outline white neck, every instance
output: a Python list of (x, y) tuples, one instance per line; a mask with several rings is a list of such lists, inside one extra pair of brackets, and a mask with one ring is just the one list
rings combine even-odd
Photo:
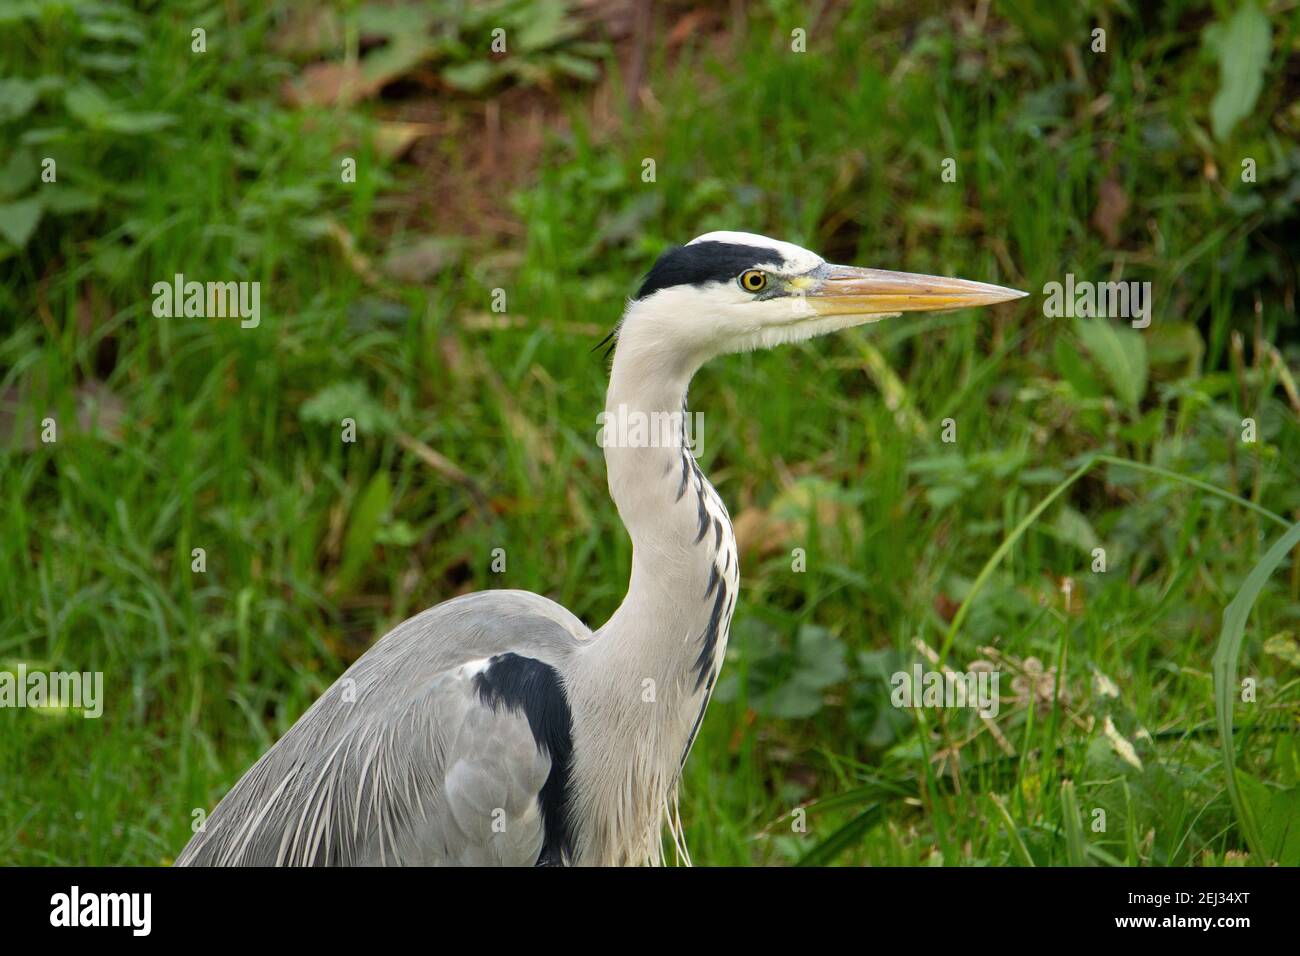
[[(674, 800), (678, 775), (721, 666), (738, 588), (737, 551), (727, 510), (676, 433), (666, 448), (657, 425), (672, 415), (679, 428), (688, 385), (697, 363), (677, 360), (626, 322), (617, 346), (606, 403), (605, 452), (609, 489), (634, 545), (631, 576), (625, 600), (585, 650), (574, 681), (588, 684), (570, 699), (588, 702), (586, 711), (575, 712), (575, 723), (588, 722), (583, 738), (592, 746), (586, 756), (575, 755), (575, 773), (586, 804), (578, 806), (578, 862), (610, 864), (659, 860), (661, 825)], [(619, 807), (615, 816), (598, 816), (600, 807)], [(637, 846), (636, 859), (620, 858), (629, 846)], [(649, 426), (640, 436), (635, 430), (637, 420)], [(620, 433), (620, 419), (630, 427)]]

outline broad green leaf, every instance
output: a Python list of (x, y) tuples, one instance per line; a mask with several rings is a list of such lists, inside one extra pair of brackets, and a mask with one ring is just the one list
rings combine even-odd
[(551, 60), (556, 69), (576, 79), (586, 82), (595, 82), (599, 77), (600, 73), (598, 65), (593, 61), (561, 52), (554, 55)]
[(578, 20), (568, 18), (567, 4), (558, 0), (538, 0), (530, 5), (529, 15), (515, 34), (515, 41), (519, 52), (532, 52), (550, 48), (582, 32), (582, 25)]
[(445, 67), (442, 72), (442, 78), (451, 85), (468, 92), (478, 92), (485, 88), (494, 78), (497, 72), (495, 66), (490, 61), (482, 60), (476, 60)]
[(68, 89), (64, 95), (64, 104), (70, 114), (88, 125), (97, 126), (113, 109), (113, 104), (97, 87), (89, 83), (82, 83)]
[(152, 132), (174, 125), (176, 119), (173, 115), (159, 112), (133, 112), (119, 108), (95, 86), (89, 83), (82, 83), (67, 90), (64, 97), (65, 105), (71, 115), (92, 129), (102, 129), (129, 135)]
[(0, 169), (0, 198), (10, 198), (22, 195), (37, 178), (37, 161), (32, 152), (24, 148), (17, 148)]
[(1108, 380), (1117, 398), (1129, 408), (1136, 408), (1146, 390), (1148, 369), (1145, 343), (1141, 334), (1129, 327), (1117, 324), (1114, 320), (1097, 318), (1080, 318), (1075, 320), (1075, 327), (1080, 340)]
[(1056, 369), (1059, 376), (1072, 387), (1075, 393), (1082, 398), (1099, 398), (1103, 393), (1103, 389), (1084, 359), (1080, 355), (1077, 349), (1070, 344), (1065, 337), (1057, 338), (1054, 348), (1054, 357)]
[(1073, 546), (1090, 555), (1094, 549), (1100, 546), (1100, 540), (1088, 519), (1080, 512), (1068, 505), (1063, 504), (1050, 528), (1050, 532), (1062, 542)]
[(25, 116), (35, 104), (39, 95), (39, 86), (35, 82), (20, 78), (0, 79), (0, 122), (8, 122)]
[(1300, 866), (1300, 787), (1278, 788), (1267, 784), (1242, 771), (1236, 774), (1241, 795), (1251, 806), (1268, 861), (1287, 867)]
[(372, 478), (353, 506), (343, 544), (343, 552), (340, 568), (335, 580), (336, 587), (340, 593), (348, 593), (356, 584), (364, 567), (370, 563), (378, 532), (391, 501), (391, 488), (387, 474), (381, 471)]
[(1176, 366), (1186, 375), (1194, 375), (1199, 372), (1205, 349), (1204, 340), (1196, 324), (1188, 322), (1162, 322), (1153, 324), (1146, 332), (1150, 365), (1155, 366), (1161, 365)]
[(848, 673), (845, 657), (844, 645), (825, 629), (809, 625), (801, 629), (797, 649), (797, 662), (794, 670), (786, 680), (758, 701), (757, 706), (760, 711), (771, 716), (788, 719), (803, 718), (815, 714), (821, 707), (825, 689), (845, 679)]
[(0, 204), (0, 234), (11, 243), (20, 249), (25, 247), (41, 217), (44, 205), (40, 198), (35, 197), (8, 203)]
[(376, 543), (401, 547), (409, 547), (419, 541), (419, 534), (408, 522), (400, 520), (393, 520), (379, 529), (376, 535)]
[(93, 269), (100, 275), (113, 281), (124, 281), (134, 264), (134, 260), (130, 251), (123, 244), (114, 242), (100, 242), (96, 246), (92, 261)]
[(373, 431), (386, 432), (393, 428), (395, 423), (391, 414), (383, 405), (372, 397), (363, 383), (354, 381), (333, 383), (322, 389), (302, 404), (299, 417), (304, 421), (338, 429), (347, 417), (355, 421), (361, 434)]
[(412, 4), (389, 7), (366, 5), (358, 13), (358, 22), (363, 35), (370, 37), (382, 37), (387, 41), (361, 59), (361, 70), (369, 89), (376, 90), (392, 80), (407, 73), (434, 54), (436, 47), (428, 33), (435, 14), (421, 5)]
[(1220, 141), (1225, 140), (1235, 125), (1253, 110), (1262, 88), (1264, 74), (1268, 65), (1271, 43), (1271, 27), (1267, 16), (1252, 3), (1245, 3), (1239, 7), (1231, 19), (1210, 24), (1204, 31), (1204, 42), (1219, 62), (1219, 88), (1211, 103), (1210, 113), (1213, 136)]
[(64, 214), (82, 212), (97, 208), (100, 202), (99, 197), (74, 187), (50, 184), (41, 191), (47, 209), (54, 214)]

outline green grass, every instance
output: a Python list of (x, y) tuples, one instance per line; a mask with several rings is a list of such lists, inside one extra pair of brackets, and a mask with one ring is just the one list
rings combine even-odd
[[(550, 135), (537, 183), (514, 199), (525, 234), (496, 256), (470, 241), (463, 259), (421, 286), (361, 277), (334, 237), (345, 232), (371, 260), (422, 231), (388, 198), (418, 191), (418, 173), (365, 151), (374, 109), (287, 111), (273, 91), (298, 68), (270, 52), (271, 19), (255, 5), (166, 4), (149, 20), (105, 3), (0, 29), (2, 74), (49, 81), (29, 114), (8, 122), (0, 165), (58, 155), (61, 182), (90, 196), (91, 207), (47, 214), (24, 250), (0, 245), (0, 384), (27, 425), (54, 414), (59, 442), (24, 446), (15, 428), (0, 440), (0, 660), (105, 673), (107, 707), (100, 721), (0, 708), (0, 863), (154, 864), (169, 861), (188, 838), (193, 811), (212, 804), (343, 669), (395, 622), (464, 590), (509, 586), (547, 593), (596, 626), (619, 604), (631, 562), (594, 439), (607, 371), (590, 349), (661, 246), (717, 228), (752, 229), (808, 245), (839, 261), (1000, 282), (1036, 293), (1002, 309), (900, 320), (778, 352), (723, 358), (699, 374), (690, 398), (705, 415), (703, 463), (738, 522), (752, 522), (727, 667), (685, 775), (682, 813), (697, 864), (1211, 864), (1297, 852), (1244, 831), (1229, 794), (1211, 667), (1225, 610), (1300, 509), (1300, 429), (1266, 342), (1296, 377), (1300, 354), (1283, 261), (1296, 256), (1298, 149), (1277, 78), (1297, 34), (1294, 12), (1272, 22), (1274, 59), (1257, 108), (1220, 142), (1207, 115), (1220, 78), (1199, 37), (1217, 11), (1190, 1), (1129, 18), (1100, 3), (1051, 19), (1014, 4), (977, 31), (940, 12), (863, 3), (810, 22), (793, 3), (752, 11), (743, 40), (717, 46), (699, 36), (670, 52), (659, 22), (647, 67), (656, 106), (592, 125), (583, 88), (558, 93), (571, 121)], [(1254, 703), (1233, 692), (1239, 797), (1270, 833), (1297, 818), (1300, 582), (1294, 551), (1257, 589), (1235, 669), (1258, 685)], [(919, 640), (957, 669), (991, 659), (1002, 669), (1001, 745), (972, 713), (894, 709), (887, 677), (921, 658)], [(1066, 275), (1152, 281), (1155, 321), (1141, 336), (1114, 322), (1122, 363), (1088, 349), (1098, 330), (1043, 316), (1041, 289)], [(152, 317), (150, 286), (172, 276), (262, 281), (262, 324)], [(170, 126), (123, 133), (71, 114), (64, 93), (83, 80), (85, 49), (125, 56), (125, 70), (89, 75), (124, 111), (169, 113)], [(76, 427), (77, 396), (96, 378), (122, 403), (118, 431)], [(1090, 226), (1101, 182), (1114, 179), (1132, 203), (1113, 248)], [(482, 500), (420, 459), (413, 438), (475, 477)], [(505, 288), (513, 327), (486, 331), (465, 317), (489, 311), (493, 288)], [(175, 43), (103, 39), (89, 22), (122, 23)], [(1109, 26), (1109, 54), (1094, 57), (1083, 39), (1093, 21)], [(1010, 685), (1033, 658), (1044, 671), (1018, 702)], [(191, 25), (208, 26), (211, 54), (189, 53)], [(1260, 183), (1238, 181), (1240, 156), (1259, 157)], [(790, 28), (809, 28), (808, 54), (789, 53)], [(343, 155), (358, 156), (358, 183), (338, 182)], [(338, 440), (344, 416), (358, 419), (358, 442)], [(1239, 440), (1244, 417), (1258, 420), (1259, 441)], [(191, 549), (206, 550), (207, 573), (191, 572)], [(506, 548), (507, 572), (491, 572), (492, 549)], [(939, 177), (946, 156), (958, 160), (957, 183)], [(1106, 548), (1107, 572), (1093, 573), (1093, 547)], [(656, 182), (641, 182), (642, 159), (656, 159)], [(806, 550), (807, 570), (792, 572), (792, 548)]]

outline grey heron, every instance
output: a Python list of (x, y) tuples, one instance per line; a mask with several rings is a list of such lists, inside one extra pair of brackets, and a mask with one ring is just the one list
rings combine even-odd
[[(180, 854), (177, 865), (564, 864), (612, 865), (661, 862), (664, 827), (682, 847), (676, 800), (678, 781), (722, 666), (738, 589), (738, 556), (728, 512), (678, 430), (672, 441), (604, 440), (608, 488), (634, 547), (627, 595), (610, 619), (595, 631), (545, 596), (514, 590), (491, 590), (450, 599), (399, 624), (356, 661), (231, 789)], [(795, 342), (900, 314), (987, 305), (1022, 297), (1016, 290), (957, 279), (833, 265), (805, 248), (754, 234), (716, 231), (665, 252), (652, 267), (618, 324), (605, 406), (609, 416), (682, 416), (692, 375), (713, 356)]]

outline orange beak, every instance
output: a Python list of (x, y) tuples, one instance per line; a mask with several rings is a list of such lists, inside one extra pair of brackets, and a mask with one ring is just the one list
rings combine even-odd
[(809, 305), (818, 313), (825, 315), (855, 314), (884, 316), (916, 311), (944, 311), (990, 305), (1022, 298), (1028, 293), (1004, 287), (961, 279), (828, 264), (806, 277), (811, 282), (803, 293)]

